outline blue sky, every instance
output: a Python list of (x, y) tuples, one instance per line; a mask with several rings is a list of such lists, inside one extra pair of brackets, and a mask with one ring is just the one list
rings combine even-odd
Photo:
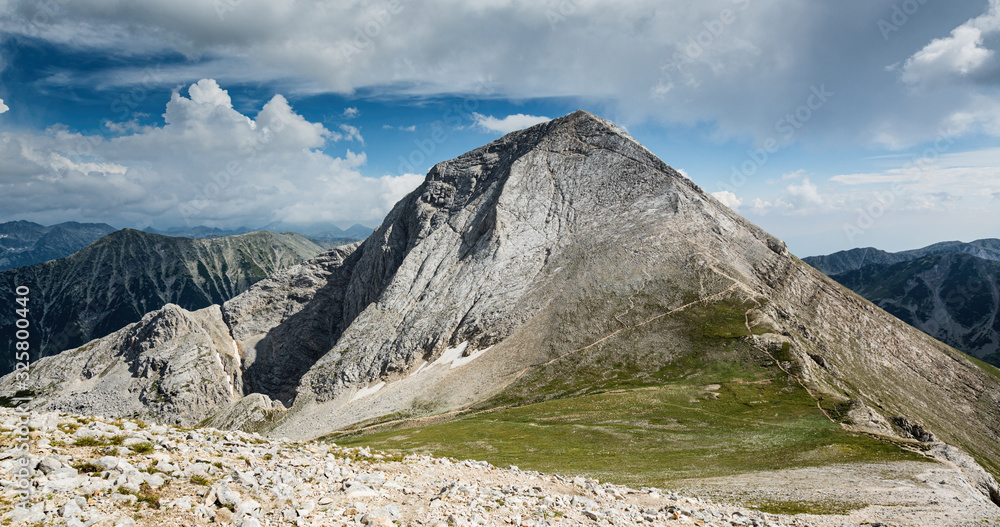
[(657, 155), (738, 212), (783, 239), (800, 257), (867, 245), (899, 251), (944, 240), (1000, 237), (1000, 0), (845, 0), (838, 2), (783, 0), (628, 1), (564, 0), (274, 2), (261, 0), (179, 0), (174, 2), (93, 0), (6, 1), (0, 8), (0, 221), (101, 221), (120, 227), (241, 226), (378, 223), (394, 202), (418, 184), (429, 167), (524, 126), (583, 108), (617, 122)]

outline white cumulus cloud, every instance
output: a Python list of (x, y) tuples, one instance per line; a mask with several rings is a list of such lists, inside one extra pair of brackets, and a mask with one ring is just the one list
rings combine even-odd
[(227, 91), (222, 89), (214, 79), (203, 79), (189, 87), (189, 92), (190, 100), (196, 103), (232, 108), (231, 99)]
[[(410, 174), (377, 178), (365, 177), (358, 171), (367, 161), (365, 154), (348, 151), (341, 157), (331, 156), (322, 150), (346, 136), (297, 115), (283, 96), (277, 94), (252, 117), (233, 109), (229, 96), (213, 79), (203, 79), (187, 88), (187, 96), (176, 90), (166, 105), (163, 126), (118, 127), (118, 132), (79, 134), (58, 125), (37, 133), (7, 132), (0, 134), (0, 210), (17, 210), (35, 221), (57, 221), (69, 216), (117, 224), (170, 226), (188, 224), (259, 227), (272, 222), (310, 223), (378, 223), (396, 200), (417, 186), (422, 178)], [(348, 137), (360, 140), (359, 131), (344, 129)]]
[(364, 139), (361, 134), (359, 128), (350, 125), (344, 124), (340, 124), (340, 129), (345, 133), (344, 138), (348, 140), (352, 140), (357, 141), (363, 145), (364, 145)]
[(485, 131), (490, 132), (502, 133), (504, 134), (523, 129), (552, 119), (548, 117), (528, 115), (524, 114), (515, 114), (509, 115), (503, 118), (497, 118), (493, 116), (488, 116), (477, 113), (472, 114), (476, 126)]
[(714, 197), (731, 209), (736, 210), (742, 205), (742, 199), (738, 198), (733, 192), (727, 191), (712, 192), (712, 196)]
[(3, 99), (0, 99), (0, 114), (7, 112), (10, 108), (4, 103)]
[(804, 205), (822, 205), (824, 201), (820, 194), (817, 186), (810, 182), (809, 178), (804, 178), (801, 184), (790, 184), (786, 189), (789, 195), (797, 201)]
[(902, 80), (910, 85), (928, 84), (958, 77), (965, 77), (976, 72), (986, 64), (993, 54), (993, 51), (983, 47), (983, 29), (967, 24), (954, 29), (950, 37), (934, 40), (907, 60), (903, 67)]

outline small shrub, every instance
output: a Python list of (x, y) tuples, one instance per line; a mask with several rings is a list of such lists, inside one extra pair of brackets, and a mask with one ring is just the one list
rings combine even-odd
[(78, 472), (83, 473), (99, 473), (103, 471), (103, 468), (93, 463), (89, 462), (85, 462), (81, 463), (75, 464), (73, 466)]
[(118, 488), (117, 492), (126, 495), (134, 495), (137, 499), (136, 505), (139, 506), (144, 503), (154, 509), (160, 509), (160, 504), (159, 497), (154, 493), (152, 489), (146, 482), (140, 485), (138, 493), (121, 487)]
[(145, 503), (153, 509), (159, 509), (160, 505), (159, 496), (156, 495), (151, 487), (148, 483), (142, 483), (140, 486), (140, 491), (137, 497), (139, 502)]
[(138, 454), (145, 454), (154, 451), (154, 445), (149, 442), (142, 442), (130, 446), (129, 448), (134, 452)]
[(202, 486), (208, 486), (212, 483), (210, 479), (200, 474), (195, 474), (190, 479), (191, 483)]
[(75, 439), (75, 445), (83, 447), (92, 447), (105, 446), (105, 442), (99, 439), (92, 437), (83, 437)]

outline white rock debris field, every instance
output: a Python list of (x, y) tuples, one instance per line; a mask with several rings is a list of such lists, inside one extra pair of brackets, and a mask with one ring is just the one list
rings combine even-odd
[(382, 525), (506, 525), (529, 526), (589, 525), (812, 526), (808, 521), (715, 504), (653, 488), (633, 489), (580, 477), (567, 477), (493, 466), (486, 462), (464, 461), (413, 454), (404, 456), (317, 442), (294, 443), (242, 432), (176, 428), (131, 421), (48, 413), (34, 415), (30, 421), (32, 443), (28, 460), (33, 498), (28, 507), (18, 505), (17, 481), (9, 476), (20, 462), (10, 444), (19, 420), (13, 409), (0, 409), (4, 450), (0, 456), (3, 524), (89, 526), (234, 525), (244, 527), (290, 525), (307, 526)]

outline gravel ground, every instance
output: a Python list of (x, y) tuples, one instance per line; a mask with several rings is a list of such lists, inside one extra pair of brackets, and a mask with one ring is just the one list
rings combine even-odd
[[(1000, 525), (1000, 509), (979, 507), (971, 495), (949, 487), (932, 509), (911, 501), (927, 499), (926, 488), (956, 483), (942, 465), (915, 463), (912, 471), (928, 480), (927, 487), (910, 496), (905, 491), (914, 474), (908, 473), (885, 484), (903, 497), (887, 506), (856, 510), (848, 516), (780, 516), (678, 495), (665, 489), (634, 489), (580, 477), (566, 477), (492, 466), (486, 462), (462, 461), (418, 455), (399, 456), (321, 443), (302, 443), (265, 439), (257, 435), (210, 429), (181, 429), (126, 421), (43, 413), (31, 418), (30, 481), (35, 497), (30, 507), (18, 507), (14, 472), (21, 462), (13, 448), (17, 416), (10, 409), (0, 409), (3, 443), (0, 515), (4, 524), (92, 526), (234, 525), (243, 527), (280, 526), (411, 525), (415, 526), (484, 525), (551, 526), (574, 525), (654, 525), (827, 527), (845, 525)], [(786, 471), (769, 475), (747, 476), (743, 484), (766, 492), (785, 491), (813, 481), (806, 472)], [(842, 489), (852, 489), (850, 469), (829, 472), (827, 481), (842, 481)], [(702, 486), (706, 494), (719, 494), (721, 482), (706, 480)], [(828, 487), (801, 497), (830, 498)], [(783, 487), (774, 482), (781, 477), (788, 479)], [(730, 486), (740, 481), (727, 479)]]

